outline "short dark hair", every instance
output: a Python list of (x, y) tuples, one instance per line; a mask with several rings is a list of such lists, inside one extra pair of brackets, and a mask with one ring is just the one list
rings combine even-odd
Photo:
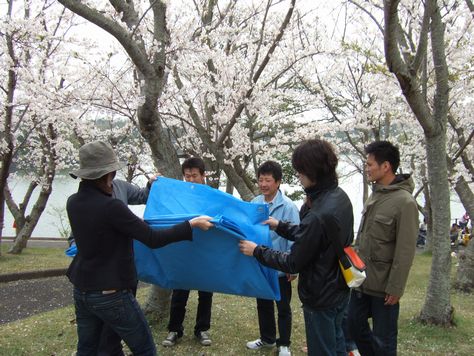
[(317, 183), (319, 185), (327, 183), (337, 182), (337, 177), (336, 168), (338, 163), (338, 159), (330, 143), (321, 139), (312, 139), (302, 142), (294, 151), (292, 157), (292, 166), (296, 171), (305, 175), (312, 181)]
[(257, 178), (259, 178), (261, 174), (266, 175), (271, 174), (275, 181), (281, 181), (282, 179), (282, 169), (281, 165), (277, 162), (269, 160), (263, 163), (258, 167), (257, 172)]
[(370, 154), (374, 156), (375, 161), (380, 165), (384, 162), (389, 162), (391, 166), (392, 172), (395, 173), (399, 167), (400, 161), (400, 156), (399, 149), (390, 142), (388, 141), (376, 141), (371, 143), (365, 147), (365, 152), (368, 156)]
[(181, 165), (182, 171), (183, 176), (184, 174), (185, 169), (190, 169), (195, 168), (199, 169), (201, 175), (204, 175), (205, 171), (205, 164), (203, 160), (201, 158), (197, 157), (189, 157), (191, 158), (187, 158)]

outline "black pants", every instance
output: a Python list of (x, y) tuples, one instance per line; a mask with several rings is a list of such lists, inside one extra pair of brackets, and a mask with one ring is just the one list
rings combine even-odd
[[(170, 318), (167, 330), (177, 332), (180, 337), (183, 335), (184, 330), (183, 323), (186, 311), (186, 306), (189, 296), (190, 290), (173, 290), (170, 309)], [(198, 291), (198, 305), (196, 317), (196, 322), (194, 330), (194, 334), (197, 335), (202, 331), (206, 331), (210, 329), (212, 299), (213, 293), (210, 292)]]
[[(99, 347), (97, 356), (123, 356), (125, 355), (122, 349), (121, 338), (118, 334), (114, 332), (112, 328), (105, 324), (104, 324), (102, 328)], [(132, 294), (136, 297), (137, 287), (132, 289)]]
[[(362, 355), (373, 356), (397, 356), (397, 351), (398, 321), (400, 304), (390, 305), (385, 305), (384, 297), (377, 297), (356, 291), (352, 291), (348, 314), (348, 324), (350, 332), (356, 343), (359, 351)], [(373, 321), (371, 326), (368, 321), (370, 317)]]
[(292, 315), (290, 303), (291, 301), (292, 290), (291, 283), (288, 281), (286, 276), (279, 277), (279, 281), (281, 300), (276, 302), (278, 313), (278, 322), (279, 338), (276, 340), (276, 327), (274, 309), (274, 300), (257, 299), (257, 306), (260, 334), (261, 340), (267, 343), (277, 343), (277, 346), (290, 346), (291, 331), (292, 323)]

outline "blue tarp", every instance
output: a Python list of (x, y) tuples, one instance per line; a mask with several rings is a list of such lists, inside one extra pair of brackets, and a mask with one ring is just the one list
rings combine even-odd
[(205, 232), (198, 229), (193, 229), (193, 241), (183, 241), (171, 244), (159, 249), (151, 249), (137, 241), (134, 242), (135, 260), (139, 279), (165, 288), (195, 290), (232, 294), (269, 299), (279, 300), (280, 296), (276, 271), (263, 266), (257, 262), (255, 258), (243, 255), (238, 249), (238, 240), (247, 239), (271, 247), (271, 240), (268, 227), (260, 223), (268, 218), (268, 207), (264, 204), (253, 204), (242, 201), (230, 195), (205, 185), (185, 182), (167, 178), (159, 177), (157, 181), (152, 185), (144, 215), (144, 220), (156, 229), (167, 227), (199, 215), (212, 216), (215, 227)]
[(73, 243), (65, 252), (66, 255), (70, 257), (74, 257), (77, 253), (77, 247), (75, 243)]

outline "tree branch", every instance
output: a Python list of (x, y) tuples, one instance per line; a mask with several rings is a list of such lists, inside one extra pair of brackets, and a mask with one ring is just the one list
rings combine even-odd
[[(135, 41), (131, 34), (124, 29), (120, 24), (115, 21), (108, 18), (97, 10), (90, 7), (80, 1), (72, 0), (57, 0), (66, 8), (98, 26), (116, 38), (126, 51), (139, 70), (145, 75), (153, 75), (154, 71), (148, 60), (145, 48), (141, 40)], [(130, 18), (124, 15), (124, 20), (130, 20)]]
[[(398, 39), (400, 27), (398, 13), (398, 7), (400, 0), (386, 0), (384, 8), (384, 20), (385, 24), (384, 41), (384, 47), (386, 60), (389, 71), (395, 74), (404, 95), (410, 107), (423, 128), (426, 135), (431, 135), (436, 128), (432, 120), (432, 115), (427, 104), (423, 99), (422, 93), (420, 89), (418, 78), (410, 73), (406, 63), (402, 60), (402, 56), (400, 52), (399, 39)], [(429, 11), (429, 4), (431, 4), (431, 0), (426, 1), (425, 11)]]
[[(278, 33), (268, 51), (266, 55), (252, 79), (254, 85), (256, 84), (259, 78), (269, 61), (271, 56), (275, 50), (281, 39), (290, 21), (294, 8), (296, 0), (291, 0), (291, 2), (284, 20), (281, 25)], [(248, 89), (241, 103), (237, 107), (225, 128), (221, 132), (217, 140), (217, 147), (221, 147), (223, 143), (229, 134), (231, 130), (236, 123), (238, 118), (241, 114), (245, 106), (245, 99), (250, 98), (254, 88), (253, 86), (249, 89)]]
[(412, 66), (413, 73), (415, 76), (418, 72), (423, 62), (423, 60), (426, 54), (428, 41), (428, 34), (430, 23), (430, 15), (427, 9), (428, 4), (425, 4), (425, 11), (423, 15), (422, 27), (420, 31), (420, 37), (417, 50), (416, 49), (416, 54)]

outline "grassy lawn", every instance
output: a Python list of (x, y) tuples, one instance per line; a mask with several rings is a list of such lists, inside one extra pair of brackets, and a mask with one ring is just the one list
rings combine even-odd
[[(399, 355), (426, 355), (434, 353), (438, 355), (472, 355), (474, 339), (474, 309), (472, 305), (472, 295), (453, 293), (451, 301), (455, 308), (457, 327), (446, 329), (421, 325), (415, 320), (423, 304), (431, 259), (430, 255), (417, 255), (410, 277), (406, 293), (403, 298), (399, 323)], [(192, 333), (196, 312), (197, 292), (192, 292), (189, 299), (187, 316), (185, 320), (185, 335), (174, 348), (165, 348), (160, 345), (166, 334), (166, 322), (151, 325), (159, 354), (164, 355), (275, 355), (275, 349), (263, 352), (246, 350), (244, 342), (258, 338), (258, 326), (255, 299), (219, 294), (215, 294), (214, 299), (211, 332), (213, 343), (211, 347), (202, 347), (195, 340)], [(75, 351), (76, 333), (74, 322), (74, 311), (72, 306), (41, 314), (21, 321), (0, 325), (0, 355), (71, 355)], [(304, 326), (302, 313), (295, 287), (292, 301), (294, 316), (292, 342), (293, 355), (303, 355), (300, 349), (304, 342)], [(148, 289), (140, 289), (139, 300), (144, 302)], [(453, 258), (453, 265), (458, 261)]]
[(0, 257), (0, 274), (4, 274), (18, 272), (35, 271), (49, 269), (64, 268), (68, 266), (71, 261), (71, 259), (64, 254), (65, 248), (55, 248), (29, 247), (23, 250), (20, 255), (7, 254), (10, 245), (3, 242), (1, 243), (2, 254)]

